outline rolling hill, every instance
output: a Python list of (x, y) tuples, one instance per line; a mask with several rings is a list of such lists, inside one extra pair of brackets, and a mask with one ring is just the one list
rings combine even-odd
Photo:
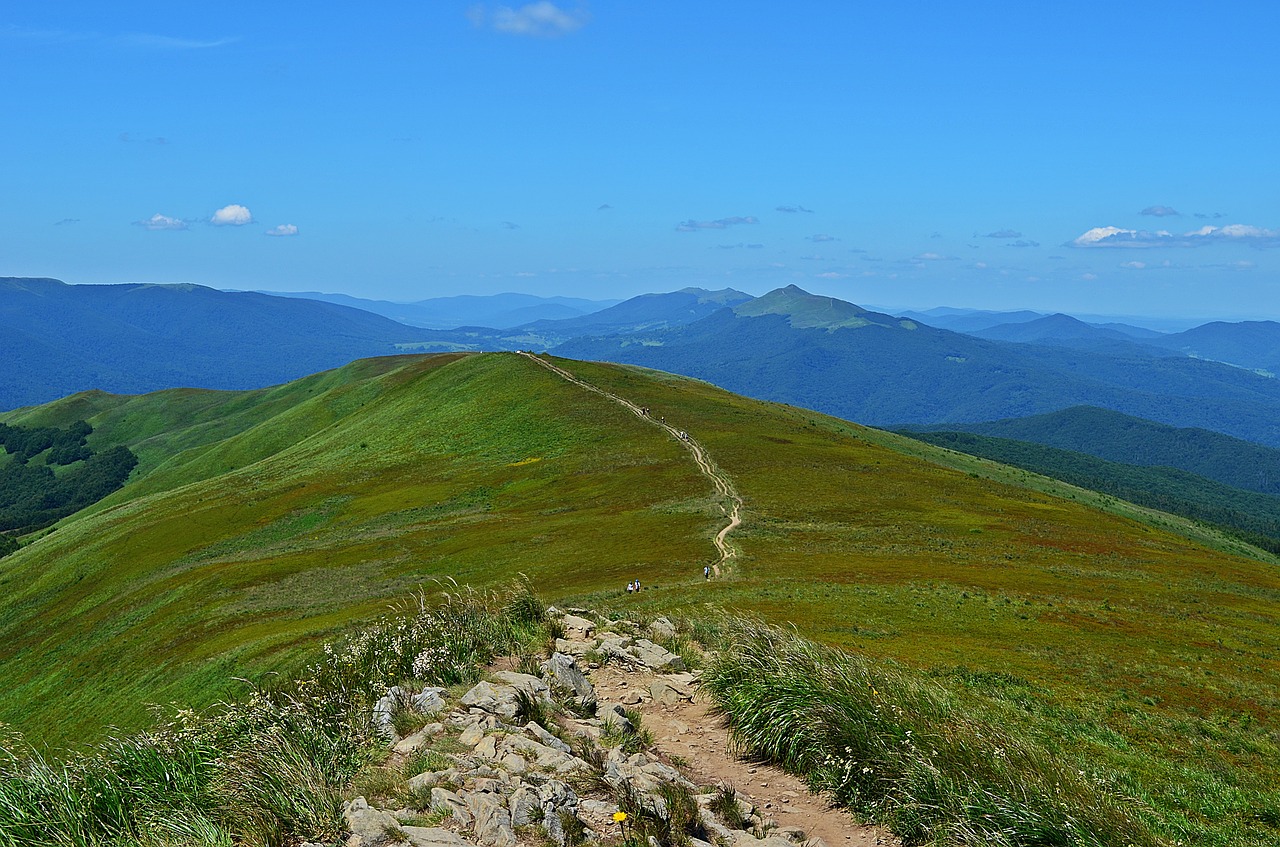
[(180, 386), (226, 389), (254, 388), (279, 383), (364, 357), (395, 353), (397, 344), (433, 338), (432, 332), (405, 326), (367, 312), (333, 304), (248, 293), (229, 293), (194, 285), (69, 285), (53, 279), (0, 278), (0, 359), (6, 363), (0, 378), (0, 410), (43, 402), (86, 389), (133, 393)]
[[(1272, 734), (1278, 678), (1277, 559), (1189, 522), (1021, 471), (811, 412), (736, 396), (699, 381), (628, 367), (558, 361), (580, 378), (644, 407), (695, 437), (744, 499), (743, 524), (730, 538), (740, 553), (726, 576), (705, 583), (700, 573), (724, 518), (714, 491), (678, 441), (603, 396), (584, 390), (522, 356), (493, 354), (376, 358), (270, 389), (246, 392), (176, 391), (133, 397), (88, 393), (3, 418), (30, 427), (89, 419), (97, 447), (123, 442), (141, 458), (132, 482), (100, 503), (57, 524), (0, 562), (0, 657), (7, 685), (0, 692), (0, 716), (43, 744), (80, 744), (103, 735), (108, 720), (125, 731), (147, 725), (150, 703), (207, 704), (238, 690), (233, 679), (295, 668), (328, 640), (418, 591), (437, 592), (443, 579), (483, 587), (526, 573), (549, 600), (624, 608), (629, 615), (704, 614), (708, 603), (796, 625), (802, 632), (979, 698), (1047, 745), (1067, 745), (1129, 780), (1125, 789), (1175, 816), (1190, 808), (1201, 831), (1256, 831), (1241, 798), (1267, 796), (1280, 773)], [(638, 576), (648, 589), (628, 599), (621, 587)]]
[(260, 293), (276, 296), (311, 299), (335, 303), (365, 310), (408, 325), (432, 329), (453, 329), (463, 326), (477, 326), (505, 329), (540, 320), (556, 320), (582, 316), (618, 304), (618, 300), (593, 300), (565, 297), (543, 297), (520, 293), (506, 293), (494, 295), (463, 295), (431, 298), (408, 302), (395, 302), (354, 297), (348, 295), (316, 292), (280, 292), (264, 291)]
[(869, 425), (968, 423), (1044, 413), (1081, 404), (1099, 406), (1177, 426), (1197, 426), (1272, 446), (1280, 446), (1280, 383), (1225, 365), (1177, 356), (1159, 356), (1125, 341), (1117, 351), (1103, 352), (985, 340), (862, 309), (851, 304), (834, 306), (831, 298), (814, 296), (792, 286), (675, 329), (572, 340), (554, 348), (557, 355), (641, 365), (693, 376), (750, 396), (808, 407)]
[[(1204, 429), (1174, 427), (1096, 407), (1080, 406), (1038, 416), (949, 426), (945, 429), (1034, 443), (1132, 465), (1176, 468), (1232, 487), (1268, 494), (1280, 494), (1280, 451)], [(916, 427), (922, 431), (940, 430), (944, 427)]]

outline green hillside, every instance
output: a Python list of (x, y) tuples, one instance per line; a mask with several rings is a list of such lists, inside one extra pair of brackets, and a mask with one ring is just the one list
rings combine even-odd
[[(1280, 574), (1275, 558), (1195, 524), (1022, 471), (799, 409), (736, 396), (699, 381), (634, 368), (557, 360), (581, 378), (646, 407), (699, 440), (745, 501), (743, 526), (729, 539), (741, 552), (723, 579), (702, 581), (722, 519), (711, 489), (680, 444), (612, 402), (513, 354), (376, 359), (263, 392), (173, 392), (136, 398), (83, 395), (21, 416), (30, 425), (86, 418), (101, 438), (121, 434), (143, 460), (130, 485), (0, 562), (0, 657), (8, 684), (0, 692), (0, 717), (43, 743), (80, 744), (102, 735), (107, 722), (129, 729), (148, 723), (147, 702), (208, 703), (237, 689), (228, 679), (296, 665), (328, 638), (445, 579), (484, 586), (525, 572), (545, 598), (650, 614), (704, 615), (711, 604), (795, 624), (803, 634), (940, 684), (1017, 732), (1093, 762), (1112, 790), (1148, 803), (1173, 831), (1217, 844), (1256, 844), (1280, 822), (1277, 732)], [(628, 598), (621, 588), (635, 576), (650, 590)]]
[(1149, 467), (1105, 460), (1089, 455), (1028, 442), (963, 432), (902, 430), (905, 434), (931, 444), (967, 453), (1028, 470), (1136, 503), (1218, 526), (1227, 532), (1273, 553), (1280, 553), (1280, 498), (1234, 487), (1172, 467)]

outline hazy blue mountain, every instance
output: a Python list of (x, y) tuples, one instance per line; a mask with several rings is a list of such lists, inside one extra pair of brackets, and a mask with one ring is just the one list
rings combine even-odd
[(1050, 343), (1064, 341), (1131, 341), (1132, 336), (1116, 330), (1096, 327), (1064, 314), (1059, 313), (1025, 322), (1003, 324), (969, 332), (975, 336), (992, 340), (1032, 343)]
[(1280, 445), (1280, 382), (1224, 365), (1177, 356), (1162, 357), (1128, 352), (1110, 353), (993, 341), (943, 330), (809, 294), (793, 286), (678, 328), (618, 336), (574, 339), (553, 351), (564, 356), (633, 363), (698, 377), (751, 396), (814, 408), (856, 421), (880, 426), (909, 423), (976, 422), (1044, 413), (1078, 405), (1095, 405), (1179, 426), (1196, 426), (1267, 444)]
[(1272, 494), (1280, 494), (1280, 451), (1202, 428), (1180, 428), (1092, 406), (1078, 406), (1047, 414), (979, 423), (957, 424), (913, 428), (919, 431), (928, 432), (945, 429), (1039, 444), (1137, 466), (1165, 466), (1179, 469), (1237, 488)]
[(664, 329), (689, 324), (725, 308), (751, 300), (751, 295), (728, 288), (716, 291), (690, 287), (674, 292), (639, 295), (615, 305), (587, 315), (562, 320), (533, 322), (517, 328), (527, 335), (547, 339), (551, 345), (578, 336), (617, 334)]
[(1163, 336), (1148, 342), (1186, 355), (1229, 364), (1253, 370), (1264, 371), (1270, 375), (1280, 374), (1280, 323), (1272, 321), (1244, 321), (1240, 322), (1212, 322), (1181, 332)]
[(78, 391), (95, 388), (113, 392), (138, 393), (181, 386), (233, 389), (266, 386), (344, 364), (358, 358), (399, 352), (396, 344), (431, 340), (431, 331), (401, 325), (381, 316), (335, 304), (243, 292), (231, 293), (194, 285), (69, 285), (54, 279), (0, 278), (0, 361), (0, 410), (44, 402)]
[(596, 300), (566, 297), (546, 297), (517, 293), (506, 293), (494, 295), (465, 295), (431, 298), (410, 302), (397, 302), (358, 298), (347, 295), (316, 292), (259, 292), (278, 296), (311, 299), (359, 308), (408, 325), (434, 329), (452, 329), (465, 326), (475, 326), (505, 329), (540, 320), (557, 320), (583, 316), (617, 304), (619, 300)]
[(946, 329), (958, 332), (973, 332), (1004, 324), (1014, 324), (1032, 321), (1045, 317), (1044, 313), (1026, 310), (1012, 311), (995, 311), (938, 307), (922, 311), (902, 311), (897, 314), (935, 328)]

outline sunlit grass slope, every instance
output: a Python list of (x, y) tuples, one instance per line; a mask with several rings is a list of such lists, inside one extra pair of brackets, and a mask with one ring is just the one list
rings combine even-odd
[(795, 408), (746, 400), (698, 382), (631, 368), (569, 362), (574, 373), (653, 408), (703, 442), (745, 499), (744, 525), (736, 538), (742, 554), (734, 575), (693, 594), (681, 587), (661, 588), (633, 604), (650, 614), (682, 608), (695, 613), (706, 601), (796, 626), (809, 637), (913, 668), (973, 697), (974, 709), (1058, 749), (1079, 753), (1129, 776), (1115, 789), (1150, 799), (1174, 830), (1212, 844), (1280, 843), (1280, 726), (1280, 569), (1273, 557), (1185, 521), (1014, 469)]
[(237, 685), (230, 678), (284, 666), (352, 622), (366, 619), (436, 578), (478, 584), (505, 581), (522, 571), (550, 596), (620, 585), (641, 572), (653, 584), (698, 574), (715, 530), (708, 486), (678, 445), (614, 405), (514, 355), (405, 358), (364, 363), (277, 389), (251, 393), (172, 392), (135, 399), (88, 397), (64, 405), (98, 404), (97, 436), (133, 432), (150, 470), (92, 515), (77, 516), (0, 564), (0, 656), (5, 684), (0, 692), (0, 720), (17, 725), (38, 741), (81, 741), (101, 733), (107, 723), (136, 728), (148, 721), (147, 704), (175, 700), (207, 703)]
[[(227, 690), (227, 677), (282, 667), (350, 623), (364, 619), (435, 576), (488, 584), (525, 571), (545, 597), (632, 608), (636, 615), (701, 611), (709, 603), (796, 625), (803, 634), (943, 683), (989, 720), (1090, 758), (1113, 790), (1149, 801), (1172, 830), (1200, 843), (1245, 845), (1280, 835), (1280, 748), (1274, 716), (1280, 706), (1280, 570), (1275, 559), (1193, 524), (1000, 465), (799, 409), (741, 398), (694, 380), (629, 367), (556, 360), (579, 376), (646, 406), (703, 443), (745, 500), (744, 524), (732, 539), (742, 553), (725, 578), (704, 583), (699, 576), (718, 523), (709, 485), (677, 444), (623, 410), (513, 354), (374, 360), (263, 392), (76, 398), (25, 414), (34, 423), (96, 403), (95, 436), (135, 436), (144, 474), (92, 514), (67, 520), (55, 532), (0, 563), (1, 718), (55, 743), (92, 737), (108, 722), (139, 726), (148, 701), (208, 701)], [(619, 588), (636, 575), (654, 590), (630, 599)]]

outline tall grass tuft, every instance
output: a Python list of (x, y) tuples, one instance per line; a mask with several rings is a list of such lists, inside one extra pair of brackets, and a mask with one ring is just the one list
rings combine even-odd
[(744, 753), (777, 764), (803, 777), (811, 787), (864, 817), (885, 824), (908, 845), (998, 845), (1002, 847), (1154, 847), (1162, 842), (1134, 812), (1137, 801), (1113, 795), (1085, 778), (1083, 770), (1054, 759), (1030, 741), (1015, 738), (991, 723), (966, 715), (944, 689), (894, 669), (806, 641), (794, 633), (755, 622), (723, 621), (723, 648), (701, 680), (730, 725), (732, 737)]
[(373, 705), (393, 684), (409, 679), (447, 684), (478, 679), (481, 667), (497, 656), (546, 639), (543, 608), (525, 580), (505, 592), (453, 591), (432, 607), (420, 598), (415, 609), (371, 623), (336, 647), (330, 645), (300, 679), (249, 689), (243, 697), (203, 712), (181, 711), (149, 733), (108, 742), (89, 753), (53, 762), (17, 738), (0, 732), (0, 847), (40, 844), (92, 847), (127, 844), (224, 847), (233, 843), (271, 847), (311, 840), (333, 843), (342, 836), (341, 806), (345, 787), (386, 745), (374, 720)]

